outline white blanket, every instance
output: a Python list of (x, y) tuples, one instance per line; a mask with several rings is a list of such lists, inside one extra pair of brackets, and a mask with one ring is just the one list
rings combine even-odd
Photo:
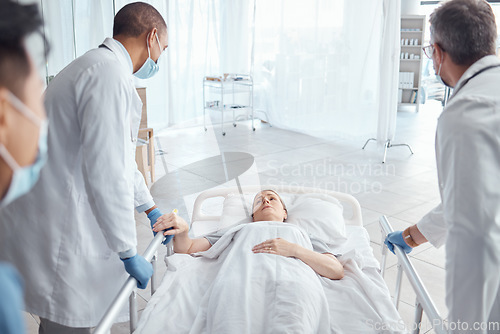
[(179, 254), (167, 258), (168, 270), (160, 287), (148, 304), (142, 315), (136, 333), (350, 333), (401, 333), (401, 319), (390, 302), (386, 287), (379, 281), (370, 278), (376, 268), (366, 267), (366, 272), (362, 271), (363, 260), (353, 249), (339, 258), (345, 267), (345, 276), (342, 280), (334, 281), (321, 277), (300, 260), (271, 254), (254, 254), (251, 250), (253, 246), (265, 240), (279, 237), (312, 250), (311, 243), (306, 233), (294, 225), (272, 222), (260, 222), (236, 226), (231, 229), (211, 248), (195, 257)]

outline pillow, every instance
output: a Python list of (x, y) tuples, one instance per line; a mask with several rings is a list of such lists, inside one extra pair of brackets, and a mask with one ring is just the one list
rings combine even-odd
[[(309, 234), (329, 244), (336, 244), (340, 241), (346, 240), (345, 223), (343, 216), (343, 207), (337, 199), (327, 194), (285, 194), (280, 194), (287, 208), (288, 216), (286, 222), (301, 227)], [(255, 194), (230, 194), (225, 200), (223, 204), (223, 209), (220, 223), (222, 228), (233, 225), (252, 222), (251, 213), (252, 205)]]

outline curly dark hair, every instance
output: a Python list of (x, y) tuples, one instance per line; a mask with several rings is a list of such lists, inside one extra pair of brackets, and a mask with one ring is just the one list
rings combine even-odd
[(166, 34), (167, 26), (161, 14), (152, 6), (143, 2), (135, 2), (126, 5), (118, 11), (114, 18), (113, 31), (113, 35), (114, 37), (119, 35), (129, 37), (137, 37), (145, 32), (150, 31), (154, 28), (158, 29), (158, 34), (162, 35)]
[(18, 97), (23, 99), (24, 85), (27, 78), (33, 69), (29, 61), (29, 57), (24, 44), (26, 37), (36, 32), (40, 33), (44, 42), (45, 57), (47, 55), (49, 47), (42, 30), (43, 24), (37, 5), (35, 4), (24, 5), (10, 0), (0, 0), (0, 87), (5, 87)]

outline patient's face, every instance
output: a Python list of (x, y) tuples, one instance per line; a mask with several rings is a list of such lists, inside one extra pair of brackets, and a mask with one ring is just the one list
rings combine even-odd
[(257, 194), (254, 200), (253, 209), (253, 221), (278, 221), (283, 222), (287, 217), (287, 213), (280, 199), (276, 193), (272, 191), (264, 191)]

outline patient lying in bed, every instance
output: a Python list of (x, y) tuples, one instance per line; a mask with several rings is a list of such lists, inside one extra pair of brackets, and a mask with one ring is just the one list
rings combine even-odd
[[(287, 220), (287, 209), (279, 196), (271, 191), (262, 191), (255, 196), (252, 211), (253, 222), (233, 225), (220, 232), (197, 239), (189, 239), (187, 222), (172, 214), (166, 216), (154, 226), (157, 232), (170, 227), (174, 228), (164, 234), (174, 234), (174, 247), (176, 254), (166, 257), (167, 271), (160, 286), (149, 302), (141, 317), (136, 334), (175, 333), (339, 333), (359, 334), (406, 333), (383, 280), (378, 271), (379, 265), (373, 255), (368, 234), (362, 226), (349, 226), (345, 240), (334, 240), (336, 232), (329, 239), (324, 235), (310, 235), (294, 221), (297, 213), (297, 197), (290, 199), (290, 218)], [(318, 214), (325, 206), (316, 201), (318, 197), (304, 195), (303, 203), (308, 203), (303, 207), (305, 216), (310, 208), (311, 224), (316, 226), (318, 218), (329, 220), (325, 225), (330, 226), (336, 218)], [(338, 257), (341, 263), (330, 252), (344, 254)], [(317, 234), (321, 234), (320, 229), (313, 229)]]
[[(328, 301), (325, 294), (319, 274), (332, 280), (342, 278), (344, 274), (342, 265), (323, 242), (308, 234), (298, 226), (284, 222), (287, 217), (287, 210), (279, 195), (273, 191), (267, 190), (256, 194), (253, 206), (253, 223), (241, 224), (203, 238), (191, 239), (188, 235), (188, 225), (181, 217), (171, 214), (158, 221), (154, 227), (156, 232), (172, 227), (166, 234), (173, 234), (174, 253), (194, 254), (203, 257), (200, 266), (205, 269), (190, 277), (191, 284), (188, 290), (179, 290), (173, 304), (181, 295), (190, 294), (185, 300), (196, 301), (197, 308), (194, 319), (188, 319), (189, 329), (174, 328), (175, 332), (208, 333), (327, 333), (331, 331)], [(149, 334), (152, 329), (148, 326), (142, 331)], [(187, 309), (184, 302), (179, 301), (183, 309)], [(182, 268), (178, 270), (190, 270)]]
[[(292, 242), (280, 237), (266, 240), (252, 247), (252, 252), (255, 254), (263, 253), (299, 259), (310, 267), (319, 275), (332, 279), (342, 279), (344, 272), (342, 265), (330, 251), (325, 243), (314, 236), (308, 236), (313, 249), (301, 246), (299, 243)], [(175, 253), (183, 253), (190, 254), (205, 251), (211, 248), (222, 236), (227, 231), (225, 230), (201, 238), (195, 239), (188, 238), (188, 224), (180, 217), (172, 213), (159, 218), (157, 222), (154, 226), (153, 231), (158, 232), (172, 227), (171, 230), (164, 232), (165, 235), (174, 235), (173, 243)], [(253, 222), (284, 222), (287, 217), (287, 211), (286, 206), (280, 196), (274, 190), (264, 190), (256, 195), (253, 203), (252, 214)]]

